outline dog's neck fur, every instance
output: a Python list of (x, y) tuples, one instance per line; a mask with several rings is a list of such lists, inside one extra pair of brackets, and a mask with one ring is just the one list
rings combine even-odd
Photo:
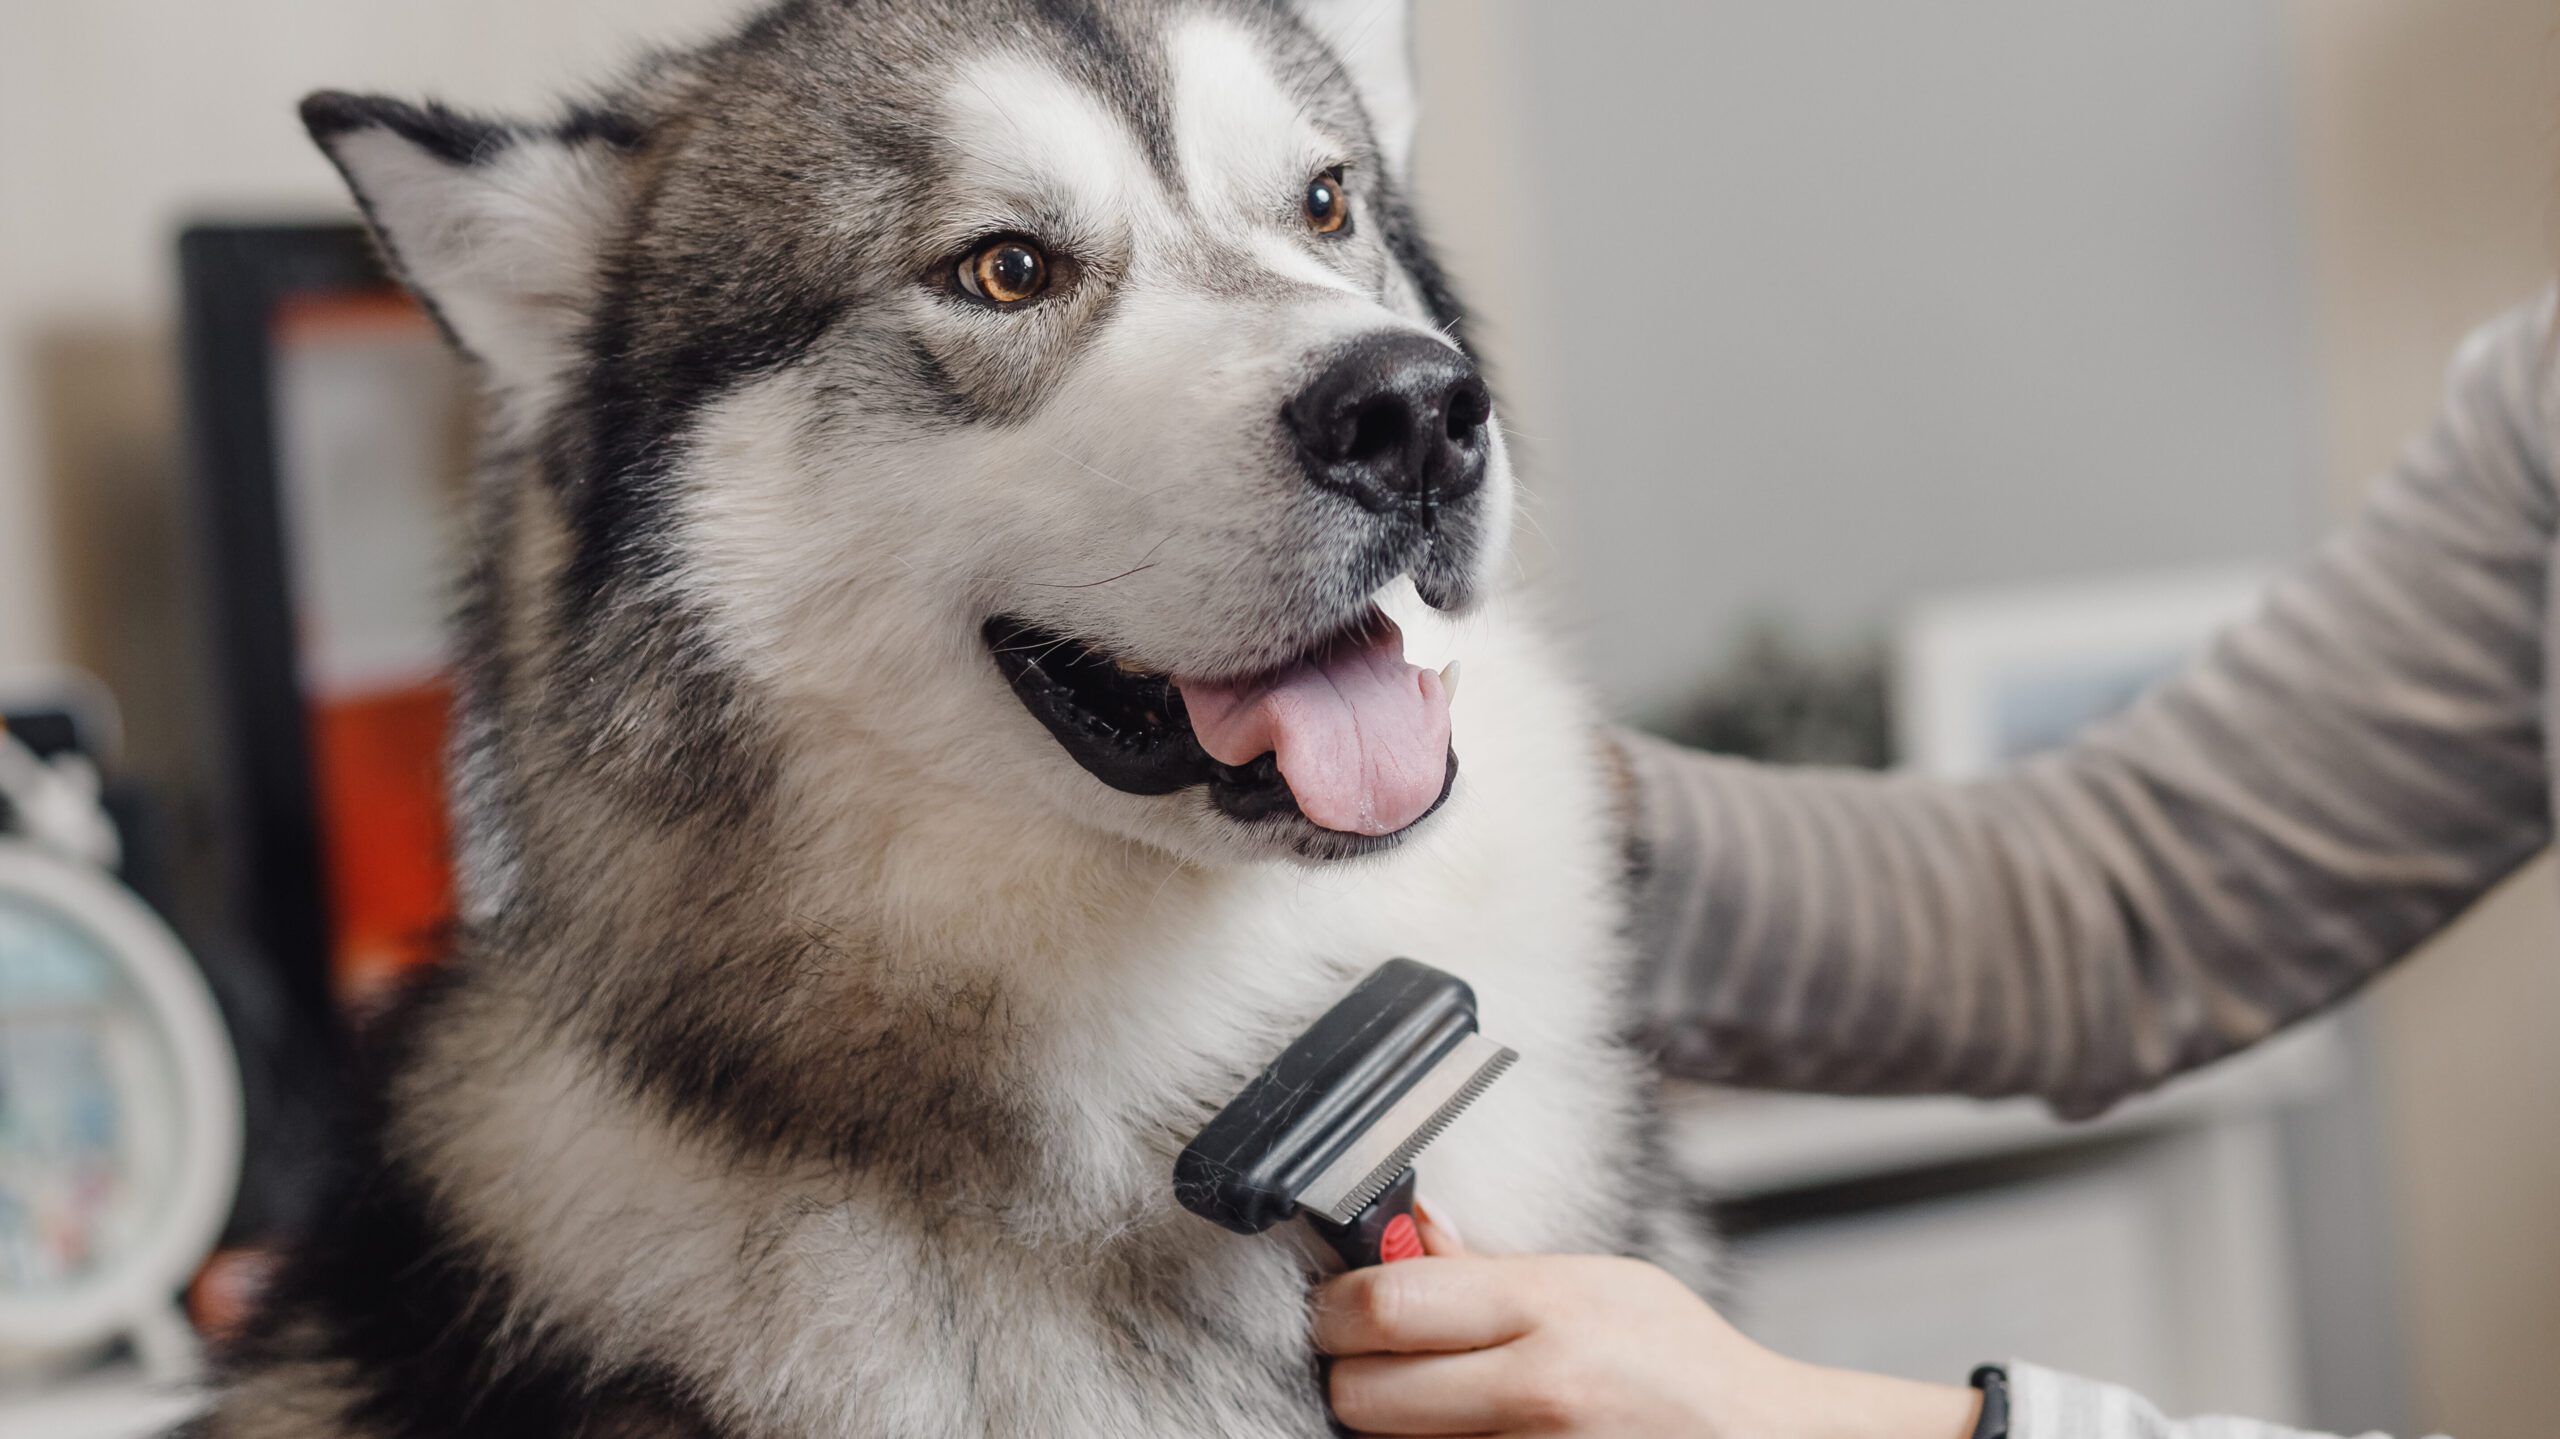
[[(1267, 1040), (1289, 1016), (1348, 973), (1312, 954), (1294, 974), (1223, 967), (1218, 953), (1168, 953), (1148, 936), (1202, 933), (1211, 914), (1292, 879), (1288, 873), (1209, 868), (907, 763), (843, 718), (754, 702), (689, 660), (682, 615), (639, 604), (574, 631), (545, 632), (555, 606), (517, 601), (561, 580), (557, 487), (500, 475), (484, 553), (502, 557), (476, 580), (477, 650), (466, 687), (461, 778), (467, 908), (480, 929), (463, 961), (470, 983), (500, 986), (528, 1032), (571, 1039), (605, 1072), (710, 1136), (853, 1170), (886, 1170), (917, 1189), (968, 1188), (983, 1202), (1049, 1164), (1041, 1136), (1060, 1122), (1043, 1071), (1091, 1053), (1162, 1055), (1162, 1065), (1116, 1076), (1079, 1073), (1080, 1125), (1109, 1113), (1128, 1131), (1206, 1117), (1203, 1106), (1251, 1069), (1232, 1024)], [(925, 1091), (953, 1109), (941, 1153), (880, 1153), (867, 1137), (892, 1129), (874, 1109)], [(669, 733), (669, 725), (616, 726), (631, 706), (652, 707), (711, 729), (660, 754), (629, 753), (624, 733)], [(1046, 1172), (1038, 1194), (1080, 1206), (1127, 1180)], [(580, 754), (586, 763), (536, 768), (523, 753)]]
[[(834, 1432), (850, 1400), (888, 1413), (911, 1360), (867, 1328), (930, 1305), (1021, 1307), (966, 1320), (967, 1329), (1078, 1324), (1104, 1301), (1153, 1353), (1223, 1353), (1222, 1365), (1270, 1370), (1268, 1433), (1294, 1432), (1304, 1419), (1300, 1261), (1285, 1243), (1239, 1240), (1179, 1215), (1167, 1197), (1171, 1155), (1214, 1105), (1351, 973), (1310, 954), (1299, 968), (1264, 969), (1148, 942), (1151, 935), (1201, 935), (1285, 876), (1203, 868), (1072, 822), (1003, 808), (965, 784), (910, 770), (841, 729), (769, 709), (728, 734), (720, 761), (746, 792), (677, 813), (661, 800), (700, 781), (662, 771), (680, 757), (616, 755), (580, 696), (580, 666), (624, 666), (601, 678), (619, 704), (676, 704), (666, 685), (696, 683), (655, 639), (618, 655), (538, 630), (518, 587), (556, 582), (546, 490), (512, 491), (503, 566), (481, 577), (482, 644), (468, 686), (462, 778), (475, 926), (450, 1003), (395, 1092), (393, 1152), (409, 1156), (459, 1230), (518, 1274), (520, 1340), (642, 1356), (739, 1380), (714, 1406), (774, 1433)], [(1056, 1399), (1099, 1406), (1078, 1432), (1129, 1432), (1124, 1381)], [(953, 1246), (968, 1251), (975, 1288), (943, 1288)], [(517, 755), (590, 753), (591, 763), (536, 771)]]

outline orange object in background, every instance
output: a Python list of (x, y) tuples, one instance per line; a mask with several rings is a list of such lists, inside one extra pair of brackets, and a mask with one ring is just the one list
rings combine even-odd
[(217, 1250), (198, 1272), (185, 1294), (185, 1309), (198, 1334), (217, 1345), (241, 1338), (281, 1267), (283, 1257), (273, 1249), (246, 1247)]
[(376, 693), (313, 700), (308, 709), (312, 762), (333, 925), (332, 975), (342, 999), (359, 1012), (407, 971), (442, 955), (453, 903), (449, 824), (443, 785), (442, 757), (451, 702), (450, 686), (440, 679)]
[(453, 909), (450, 835), (442, 773), (451, 702), (444, 629), (472, 445), (467, 386), (428, 315), (395, 291), (369, 290), (301, 295), (278, 308), (273, 324), (278, 449), (308, 755), (330, 917), (329, 973), (341, 1005), (365, 1016), (403, 975), (443, 954)]

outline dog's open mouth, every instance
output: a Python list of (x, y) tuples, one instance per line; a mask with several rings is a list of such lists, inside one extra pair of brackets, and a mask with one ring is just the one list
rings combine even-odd
[(1108, 785), (1131, 794), (1158, 795), (1204, 784), (1219, 810), (1240, 821), (1296, 819), (1333, 834), (1371, 841), (1399, 835), (1439, 808), (1453, 786), (1458, 762), (1450, 746), (1449, 699), (1443, 676), (1405, 661), (1400, 632), (1383, 614), (1374, 611), (1275, 669), (1228, 679), (1191, 678), (1137, 669), (1090, 644), (1008, 617), (991, 618), (982, 631), (992, 654), (1018, 698), (1082, 766)]

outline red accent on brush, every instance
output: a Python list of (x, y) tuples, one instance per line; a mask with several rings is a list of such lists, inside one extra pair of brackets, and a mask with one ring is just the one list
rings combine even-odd
[(1426, 1251), (1412, 1216), (1399, 1214), (1393, 1217), (1385, 1227), (1380, 1240), (1380, 1263), (1389, 1263), (1423, 1257)]

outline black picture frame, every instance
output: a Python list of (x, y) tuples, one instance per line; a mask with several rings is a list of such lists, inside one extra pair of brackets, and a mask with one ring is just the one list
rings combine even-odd
[(215, 782), (225, 846), (223, 878), (242, 937), (269, 972), (284, 1043), (302, 1052), (295, 1070), (335, 1073), (343, 1035), (331, 983), (332, 924), (296, 625), (275, 389), (277, 317), (297, 297), (401, 294), (360, 227), (352, 223), (195, 225), (182, 232), (178, 246), (186, 407), (214, 686)]

